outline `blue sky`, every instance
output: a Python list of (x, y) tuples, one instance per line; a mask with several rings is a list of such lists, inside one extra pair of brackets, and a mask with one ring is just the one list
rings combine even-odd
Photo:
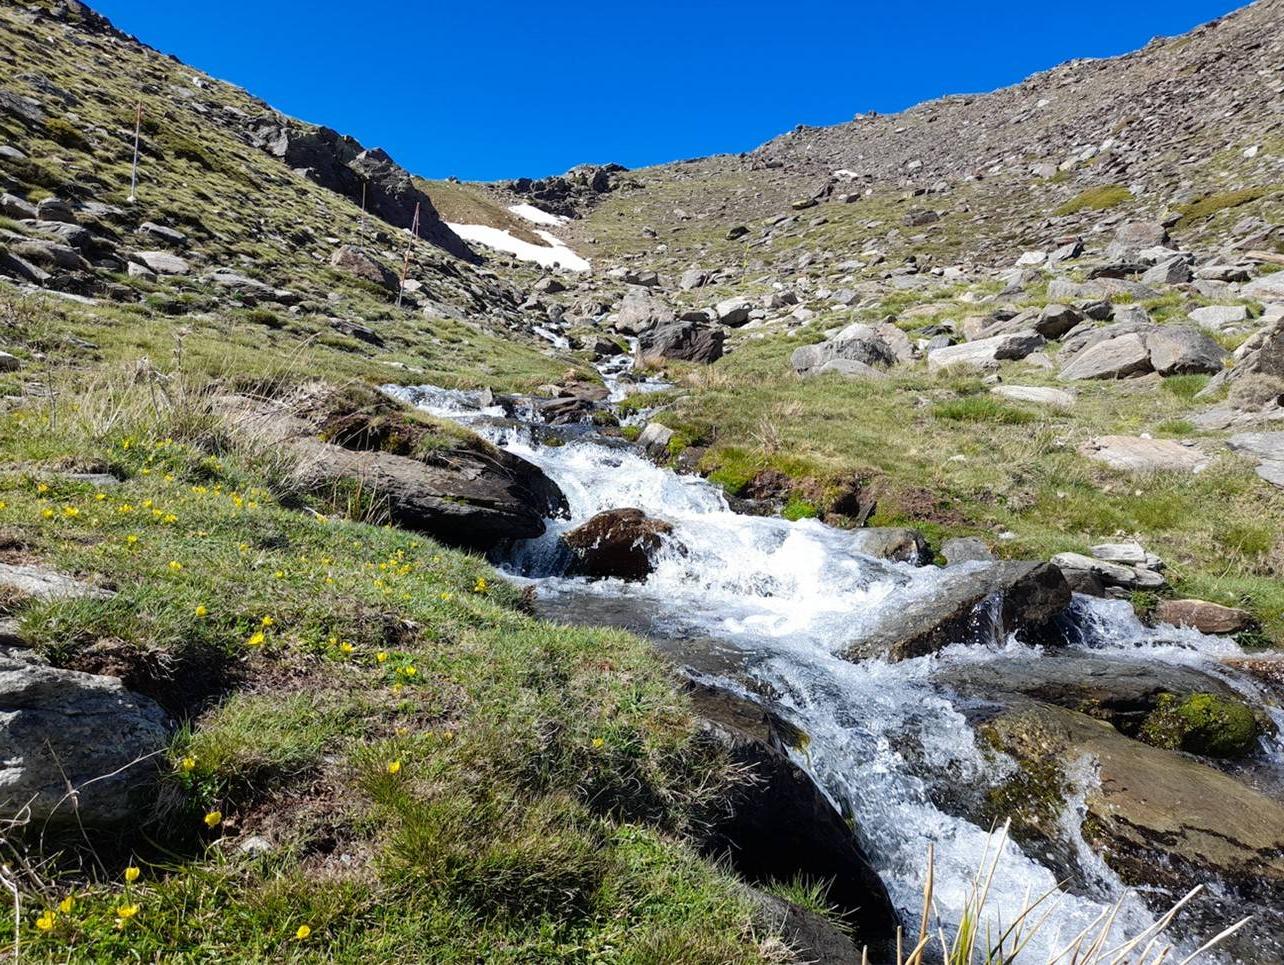
[(617, 161), (630, 167), (713, 153), (747, 150), (799, 124), (833, 124), (870, 109), (888, 113), (941, 94), (992, 90), (1073, 57), (1112, 55), (1140, 47), (1155, 35), (1174, 35), (1238, 7), (1234, 0), (1087, 0), (1044, 4), (1021, 0), (846, 0), (685, 0), (528, 2), (339, 0), (89, 0), (121, 28), (211, 74), (241, 85), (284, 112), (352, 134), (369, 146), (383, 146), (403, 165), (426, 176), (482, 180), (558, 173), (579, 162)]

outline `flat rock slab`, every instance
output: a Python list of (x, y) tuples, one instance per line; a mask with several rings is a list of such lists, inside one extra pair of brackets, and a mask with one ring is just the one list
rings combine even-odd
[(1046, 344), (1043, 337), (1031, 329), (991, 337), (933, 350), (928, 355), (928, 370), (934, 372), (955, 368), (986, 369), (996, 367), (999, 362), (1005, 360), (1019, 360), (1039, 350)]
[(106, 599), (115, 595), (111, 592), (85, 583), (47, 567), (36, 564), (0, 564), (0, 589), (19, 597), (42, 600), (79, 598)]
[(1284, 488), (1284, 431), (1243, 433), (1232, 436), (1227, 443), (1233, 451), (1252, 456), (1258, 460), (1257, 474), (1272, 485)]
[(1079, 451), (1084, 456), (1119, 470), (1134, 472), (1179, 472), (1196, 473), (1202, 471), (1209, 464), (1209, 458), (1197, 448), (1185, 446), (1176, 441), (1117, 435), (1099, 437), (1084, 444)]
[(1077, 398), (1074, 393), (1054, 388), (1012, 385), (1000, 385), (990, 389), (993, 394), (1015, 401), (1046, 405), (1067, 409), (1073, 407)]
[(1132, 333), (1099, 342), (1085, 349), (1074, 357), (1061, 371), (1059, 377), (1064, 381), (1103, 379), (1118, 379), (1144, 374), (1152, 370), (1150, 355), (1145, 339), (1140, 334)]

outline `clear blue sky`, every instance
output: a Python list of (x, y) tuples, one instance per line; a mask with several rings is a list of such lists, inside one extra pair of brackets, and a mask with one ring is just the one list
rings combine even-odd
[(888, 113), (941, 94), (993, 90), (1073, 57), (1112, 55), (1140, 47), (1155, 35), (1174, 35), (1240, 6), (1233, 0), (1079, 0), (1044, 4), (1021, 0), (684, 0), (517, 2), (506, 0), (183, 0), (88, 0), (122, 29), (214, 76), (239, 84), (288, 114), (353, 134), (368, 146), (382, 146), (406, 167), (426, 176), (482, 180), (558, 173), (577, 163), (616, 161), (631, 167), (694, 156), (747, 150), (799, 124), (833, 124), (870, 109)]

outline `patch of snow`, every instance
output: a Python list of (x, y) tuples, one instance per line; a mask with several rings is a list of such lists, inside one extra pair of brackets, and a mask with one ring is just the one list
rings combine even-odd
[(507, 231), (489, 226), (447, 223), (449, 227), (458, 235), (465, 240), (510, 253), (523, 260), (534, 262), (546, 268), (558, 267), (571, 271), (588, 271), (591, 267), (590, 263), (580, 256), (549, 232), (541, 230), (534, 232), (548, 243), (547, 247), (538, 245), (518, 239)]
[(559, 226), (569, 219), (549, 213), (532, 205), (523, 203), (510, 206), (509, 211), (535, 224), (551, 226)]

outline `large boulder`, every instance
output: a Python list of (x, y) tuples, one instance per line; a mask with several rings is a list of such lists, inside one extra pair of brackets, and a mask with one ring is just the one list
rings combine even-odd
[(893, 662), (934, 653), (952, 644), (1006, 636), (1017, 631), (1038, 632), (1047, 627), (1071, 602), (1071, 590), (1059, 569), (1047, 563), (1025, 562), (1003, 562), (987, 565), (972, 564), (944, 569), (930, 594), (909, 596), (883, 608), (886, 615), (868, 628), (845, 650), (844, 658), (855, 661), (883, 657)]
[[(1027, 783), (1030, 794), (1061, 797), (1069, 788), (1076, 763), (1086, 759), (1094, 761), (1098, 777), (1083, 789), (1082, 834), (1107, 863), (1131, 886), (1153, 885), (1180, 893), (1215, 876), (1248, 899), (1277, 900), (1284, 892), (1284, 806), (1232, 777), (1182, 754), (1129, 739), (1110, 724), (1066, 708), (1019, 701), (981, 728), (989, 744), (1015, 758), (1020, 767), (1010, 780)], [(1056, 817), (1041, 827), (1037, 821), (1018, 830), (1029, 834), (1056, 833)]]
[(1144, 374), (1153, 370), (1146, 339), (1141, 334), (1133, 333), (1123, 335), (1094, 344), (1080, 352), (1060, 371), (1059, 377), (1064, 381), (1099, 379), (1117, 379)]
[(118, 678), (68, 671), (0, 656), (0, 792), (0, 810), (4, 819), (28, 817), (34, 829), (48, 823), (65, 826), (96, 826), (119, 825), (137, 818), (147, 806), (148, 786), (153, 782), (168, 736), (166, 716), (161, 707), (148, 698), (127, 691)]
[(897, 919), (884, 885), (859, 846), (851, 828), (819, 787), (788, 755), (787, 747), (800, 745), (806, 738), (794, 727), (745, 697), (706, 684), (691, 684), (692, 701), (703, 726), (703, 736), (725, 750), (732, 763), (747, 769), (752, 779), (737, 786), (721, 811), (712, 816), (702, 850), (725, 859), (750, 881), (788, 881), (799, 877), (828, 883), (828, 900), (846, 916), (858, 945), (868, 945), (878, 962), (884, 960), (895, 937)]
[(990, 337), (933, 350), (927, 355), (929, 372), (936, 372), (954, 368), (971, 369), (995, 369), (1000, 361), (1023, 359), (1046, 345), (1044, 337), (1033, 330), (1023, 330)]
[(850, 540), (856, 552), (873, 557), (920, 566), (924, 566), (932, 562), (933, 555), (925, 537), (918, 530), (902, 527), (867, 527), (849, 531)]
[(642, 511), (632, 507), (601, 512), (563, 536), (562, 541), (571, 554), (567, 574), (597, 579), (614, 578), (625, 580), (644, 580), (654, 569), (654, 558), (672, 532), (672, 526), (667, 522), (649, 517)]
[(743, 325), (749, 321), (753, 304), (748, 298), (737, 296), (718, 302), (714, 308), (714, 316), (719, 323), (732, 327)]
[(635, 336), (655, 326), (673, 322), (676, 318), (673, 308), (666, 300), (642, 286), (630, 286), (626, 292), (618, 309), (614, 323), (615, 330), (622, 333)]
[(1252, 617), (1245, 610), (1196, 599), (1170, 599), (1160, 601), (1151, 615), (1154, 622), (1181, 627), (1190, 627), (1206, 634), (1233, 634), (1249, 628), (1253, 622)]
[(190, 274), (192, 265), (185, 259), (172, 253), (161, 251), (141, 251), (135, 253), (131, 256), (134, 261), (142, 264), (157, 274), (178, 276)]
[(341, 245), (331, 256), (330, 265), (344, 272), (392, 292), (399, 288), (399, 279), (395, 274), (361, 247), (353, 245)]
[(1202, 331), (1190, 326), (1164, 326), (1147, 335), (1145, 341), (1153, 369), (1161, 375), (1186, 374), (1215, 374), (1221, 371), (1228, 354), (1220, 345)]
[(1244, 454), (1258, 461), (1257, 472), (1261, 478), (1274, 485), (1284, 488), (1284, 430), (1274, 432), (1251, 432), (1235, 434), (1228, 441), (1228, 445), (1233, 451)]
[(1109, 259), (1129, 257), (1140, 251), (1164, 246), (1168, 240), (1168, 232), (1162, 224), (1155, 222), (1128, 222), (1119, 226), (1114, 238), (1105, 250), (1105, 256)]
[(792, 367), (801, 375), (817, 374), (827, 363), (838, 360), (857, 362), (870, 367), (888, 367), (900, 361), (898, 346), (909, 356), (909, 341), (902, 331), (890, 325), (880, 324), (875, 326), (856, 323), (846, 327), (828, 341), (797, 348), (791, 356)]
[(643, 359), (664, 358), (707, 364), (714, 362), (722, 356), (726, 334), (721, 329), (691, 321), (675, 321), (656, 326), (642, 333), (638, 342), (638, 356)]

